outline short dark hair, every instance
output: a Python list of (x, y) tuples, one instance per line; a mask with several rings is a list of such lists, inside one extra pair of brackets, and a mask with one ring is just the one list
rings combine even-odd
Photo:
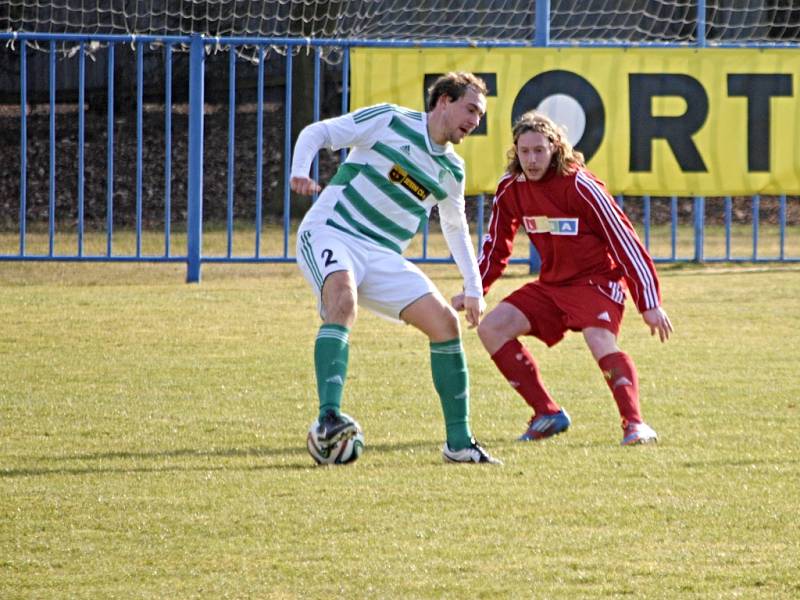
[(440, 97), (445, 95), (453, 101), (457, 101), (466, 93), (467, 89), (471, 87), (477, 92), (485, 96), (489, 93), (487, 86), (483, 79), (469, 72), (449, 72), (439, 77), (428, 89), (428, 111), (432, 111), (437, 104)]

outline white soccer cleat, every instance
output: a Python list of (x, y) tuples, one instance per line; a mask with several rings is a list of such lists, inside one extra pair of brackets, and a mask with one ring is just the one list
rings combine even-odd
[(444, 444), (442, 452), (445, 462), (452, 463), (483, 464), (488, 464), (503, 465), (502, 461), (491, 456), (486, 451), (473, 437), (470, 446), (459, 450), (452, 450), (447, 443)]
[(658, 435), (651, 427), (644, 423), (628, 423), (624, 428), (624, 436), (620, 445), (626, 446), (643, 444), (656, 443), (658, 440)]

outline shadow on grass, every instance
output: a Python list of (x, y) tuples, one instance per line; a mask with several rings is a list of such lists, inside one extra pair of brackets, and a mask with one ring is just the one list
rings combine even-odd
[[(295, 446), (280, 448), (254, 447), (248, 448), (222, 448), (205, 450), (185, 448), (171, 450), (135, 451), (126, 452), (121, 451), (54, 455), (30, 455), (20, 457), (28, 460), (51, 461), (90, 461), (138, 459), (146, 460), (160, 458), (193, 457), (262, 457), (300, 455), (305, 456), (307, 452), (305, 446), (299, 444)], [(368, 451), (380, 453), (395, 453), (419, 450), (423, 451), (440, 450), (442, 442), (427, 440), (416, 440), (399, 443), (393, 443), (367, 444)], [(507, 438), (487, 440), (492, 444), (507, 445), (514, 443)]]
[[(193, 458), (229, 458), (246, 457), (291, 459), (292, 462), (240, 466), (230, 465), (207, 465), (171, 464), (152, 466), (145, 465), (135, 466), (108, 466), (101, 464), (95, 466), (65, 467), (37, 467), (0, 469), (0, 479), (7, 478), (55, 475), (83, 475), (103, 473), (135, 473), (231, 471), (286, 470), (302, 470), (315, 467), (308, 457), (306, 448), (302, 445), (282, 448), (235, 448), (204, 450), (186, 448), (166, 451), (85, 453), (81, 454), (46, 456), (28, 456), (23, 458), (30, 460), (59, 463), (68, 461), (97, 462), (120, 460), (160, 461), (166, 459)], [(367, 452), (371, 454), (432, 453), (438, 452), (440, 446), (429, 441), (415, 441), (406, 443), (369, 445)]]
[[(193, 457), (200, 458), (271, 457), (298, 458), (306, 454), (305, 447), (298, 447), (288, 448), (237, 448), (201, 450), (187, 448), (167, 451), (87, 453), (81, 454), (49, 456), (33, 456), (25, 457), (32, 460), (60, 463), (67, 461), (100, 462), (118, 460), (136, 460), (147, 461)], [(0, 478), (8, 478), (56, 474), (69, 475), (82, 475), (98, 473), (170, 472), (250, 470), (269, 469), (303, 469), (314, 465), (304, 464), (295, 461), (287, 464), (268, 464), (237, 467), (214, 465), (201, 466), (182, 464), (170, 464), (154, 466), (108, 466), (102, 465), (74, 467), (46, 467), (36, 468), (0, 469)]]
[(273, 464), (255, 465), (244, 467), (202, 466), (178, 465), (168, 465), (157, 467), (101, 467), (69, 468), (29, 468), (4, 470), (0, 471), (0, 479), (58, 475), (62, 476), (73, 475), (149, 473), (192, 472), (208, 472), (253, 471), (277, 469), (282, 470), (304, 470), (315, 466), (312, 464), (291, 463), (293, 464)]
[(259, 457), (280, 456), (305, 454), (305, 447), (299, 445), (294, 447), (282, 448), (219, 448), (206, 450), (185, 448), (170, 450), (161, 450), (130, 452), (119, 451), (48, 456), (28, 457), (42, 460), (63, 461), (84, 461), (126, 459), (145, 459), (188, 457), (246, 457), (250, 456)]
[[(69, 455), (22, 457), (28, 460), (59, 463), (70, 461), (100, 462), (118, 460), (162, 461), (166, 459), (195, 458), (282, 458), (286, 462), (242, 465), (214, 465), (174, 464), (115, 466), (100, 464), (94, 466), (54, 467), (0, 468), (0, 479), (4, 479), (56, 475), (73, 475), (182, 472), (219, 472), (275, 470), (292, 471), (315, 469), (316, 465), (310, 460), (303, 445), (280, 448), (236, 448), (201, 450), (185, 448), (167, 451), (89, 453)], [(430, 457), (431, 462), (440, 463), (441, 443), (428, 440), (417, 440), (408, 442), (368, 444), (366, 450), (366, 461), (372, 455), (403, 455), (412, 454), (422, 457)], [(528, 450), (533, 454), (537, 448), (552, 444), (552, 441), (522, 443), (510, 438), (486, 438), (485, 445), (496, 457), (503, 459), (505, 453), (513, 454)], [(561, 444), (565, 452), (587, 449), (608, 450), (608, 444), (583, 440), (579, 443)], [(751, 466), (755, 464), (774, 465), (776, 461), (764, 460), (730, 461), (717, 461), (718, 465), (736, 466)], [(700, 462), (686, 462), (683, 466), (689, 468), (698, 468), (707, 464)], [(617, 447), (624, 452), (631, 452), (630, 448)], [(794, 464), (800, 461), (791, 460), (781, 462)], [(409, 463), (403, 462), (407, 469)]]

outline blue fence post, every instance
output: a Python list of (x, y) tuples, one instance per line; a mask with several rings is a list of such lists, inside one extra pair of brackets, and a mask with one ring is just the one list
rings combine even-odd
[(204, 99), (204, 46), (202, 36), (194, 33), (191, 40), (190, 52), (189, 111), (189, 141), (188, 174), (187, 255), (187, 283), (199, 283), (201, 275), (202, 225), (203, 176), (203, 121)]
[(698, 0), (697, 6), (696, 25), (696, 41), (698, 47), (704, 47), (707, 45), (706, 34), (706, 0)]
[(78, 70), (79, 68), (78, 97), (78, 172), (77, 176), (78, 210), (77, 245), (77, 256), (82, 257), (84, 253), (85, 182), (85, 112), (84, 108), (85, 104), (85, 62), (84, 41), (79, 44)]
[(228, 49), (228, 137), (227, 160), (227, 177), (226, 232), (227, 242), (226, 257), (231, 259), (233, 251), (233, 241), (234, 231), (233, 227), (234, 203), (235, 138), (235, 132), (236, 122), (235, 118), (236, 108), (236, 52), (232, 44)]
[(671, 225), (670, 230), (671, 258), (674, 262), (677, 258), (677, 243), (678, 221), (678, 201), (677, 196), (672, 195), (670, 199), (670, 221)]
[(21, 119), (20, 126), (20, 199), (19, 222), (19, 255), (24, 256), (26, 252), (27, 210), (27, 99), (27, 43), (23, 40), (20, 47), (20, 115)]
[(758, 251), (760, 231), (760, 195), (757, 194), (752, 197), (752, 261), (758, 261)]
[(48, 223), (48, 256), (53, 258), (55, 250), (54, 242), (55, 236), (56, 185), (56, 42), (52, 40), (49, 44), (49, 106), (50, 110), (49, 117), (49, 200)]
[(705, 198), (699, 196), (694, 198), (694, 238), (695, 242), (694, 261), (700, 263), (704, 262), (704, 224)]
[(669, 218), (670, 228), (669, 237), (670, 257), (673, 261), (678, 259), (678, 196), (671, 196), (669, 200)]
[(264, 162), (263, 158), (264, 122), (264, 86), (266, 51), (265, 46), (259, 46), (258, 74), (257, 78), (258, 84), (256, 100), (257, 104), (256, 117), (257, 124), (256, 135), (256, 212), (254, 257), (259, 258), (261, 254), (261, 239), (263, 223), (263, 172)]
[(106, 256), (111, 258), (113, 250), (113, 215), (114, 167), (114, 80), (115, 46), (111, 42), (108, 47), (107, 91), (107, 135), (106, 160), (107, 164), (106, 173)]
[(786, 202), (787, 198), (786, 194), (782, 194), (779, 198), (779, 258), (782, 262), (785, 258), (786, 227), (787, 223), (786, 218)]
[(291, 143), (292, 131), (292, 117), (293, 57), (291, 49), (287, 49), (286, 57), (284, 112), (284, 166), (283, 213), (283, 228), (284, 232), (283, 245), (283, 258), (288, 257), (288, 246), (291, 223), (291, 199), (290, 176), (291, 159), (292, 147)]
[(141, 257), (142, 253), (143, 200), (143, 177), (144, 127), (143, 123), (144, 85), (144, 60), (145, 44), (138, 41), (135, 45), (136, 57), (136, 171), (135, 180), (136, 214), (135, 218), (136, 236), (136, 258)]
[(726, 196), (724, 199), (724, 214), (725, 236), (725, 260), (731, 260), (731, 237), (732, 215), (732, 200), (731, 196)]
[(169, 257), (171, 253), (171, 220), (172, 216), (171, 199), (172, 164), (172, 85), (173, 81), (172, 72), (172, 45), (166, 44), (164, 56), (165, 64), (165, 98), (164, 121), (165, 156), (164, 165), (164, 195), (165, 199), (164, 212), (164, 256)]
[(545, 47), (549, 45), (550, 37), (550, 0), (536, 0), (535, 5), (535, 23), (534, 44), (538, 47)]

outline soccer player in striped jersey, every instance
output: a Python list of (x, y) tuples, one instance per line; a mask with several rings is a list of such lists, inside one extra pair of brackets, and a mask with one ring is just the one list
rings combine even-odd
[(342, 394), (348, 368), (349, 332), (355, 322), (358, 304), (388, 319), (413, 325), (429, 337), (432, 377), (443, 408), (446, 436), (442, 454), (447, 462), (497, 463), (473, 437), (469, 425), (469, 381), (457, 313), (444, 299), (431, 280), (402, 254), (416, 233), (425, 227), (433, 205), (437, 206), (444, 236), (464, 282), (463, 306), (469, 326), (476, 327), (485, 308), (478, 269), (465, 215), (464, 162), (453, 150), (479, 123), (486, 110), (486, 83), (473, 74), (459, 72), (442, 75), (429, 90), (427, 112), (420, 112), (390, 104), (381, 104), (308, 125), (297, 138), (289, 183), (295, 192), (309, 195), (322, 189), (308, 174), (314, 158), (321, 148), (351, 148), (347, 157), (304, 218), (298, 230), (297, 257), (299, 267), (315, 293), (323, 323), (316, 338), (314, 356), (319, 403), (318, 439), (329, 446), (356, 432), (353, 423), (340, 413)]
[[(568, 413), (556, 403), (544, 387), (535, 359), (518, 338), (523, 335), (532, 335), (551, 347), (560, 341), (568, 330), (581, 332), (614, 397), (622, 420), (624, 446), (658, 441), (656, 432), (642, 420), (637, 373), (632, 358), (617, 346), (627, 288), (651, 333), (666, 342), (674, 328), (662, 306), (659, 282), (654, 264), (626, 215), (619, 208), (603, 183), (585, 168), (582, 154), (571, 147), (562, 129), (544, 115), (531, 111), (521, 116), (512, 129), (514, 145), (508, 152), (509, 165), (497, 188), (488, 229), (479, 259), (484, 294), (507, 267), (517, 229), (522, 226), (541, 257), (540, 277), (513, 292), (488, 313), (478, 328), (479, 337), (500, 371), (534, 411), (520, 441), (539, 440), (563, 432), (572, 424)], [(460, 308), (460, 297), (454, 298), (454, 306)]]

